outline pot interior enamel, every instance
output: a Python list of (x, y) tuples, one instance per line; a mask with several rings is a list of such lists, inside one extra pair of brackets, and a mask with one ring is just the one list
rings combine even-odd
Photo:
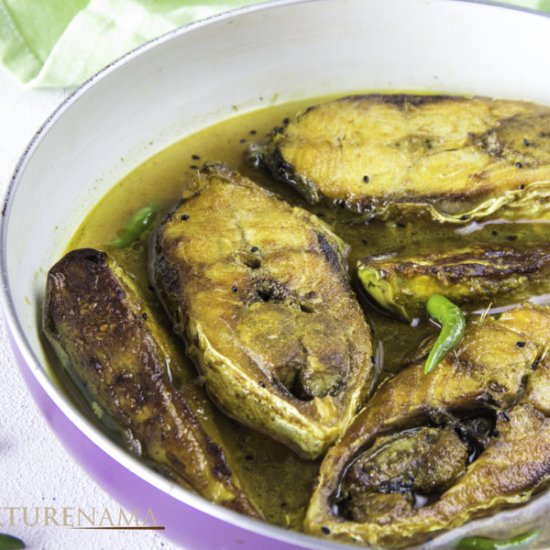
[[(47, 269), (57, 260), (84, 216), (119, 179), (153, 154), (189, 134), (232, 115), (292, 99), (367, 90), (434, 91), (530, 100), (550, 104), (550, 56), (542, 54), (550, 51), (550, 18), (538, 14), (481, 3), (434, 0), (322, 0), (274, 3), (244, 9), (183, 28), (142, 47), (111, 66), (80, 88), (47, 122), (25, 154), (14, 177), (2, 220), (2, 263), (6, 317), (15, 342), (39, 383), (78, 429), (126, 467), (177, 498), (210, 513), (269, 536), (303, 545), (319, 546), (315, 540), (245, 520), (178, 489), (118, 449), (81, 416), (48, 375), (39, 329), (40, 310)], [(505, 513), (507, 522), (524, 521), (545, 504), (541, 498), (524, 509)], [(454, 531), (439, 540), (444, 545), (459, 533)], [(481, 527), (493, 521), (489, 518), (475, 523)]]

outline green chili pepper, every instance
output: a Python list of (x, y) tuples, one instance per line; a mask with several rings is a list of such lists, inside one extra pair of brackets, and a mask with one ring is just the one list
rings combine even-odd
[(139, 210), (133, 215), (122, 229), (118, 232), (117, 237), (109, 244), (117, 248), (124, 248), (129, 246), (134, 242), (138, 240), (142, 233), (152, 225), (157, 213), (157, 207), (150, 205)]
[(530, 544), (540, 536), (541, 532), (540, 530), (533, 530), (517, 536), (513, 538), (505, 540), (500, 540), (482, 537), (470, 537), (460, 540), (457, 546), (457, 550), (499, 550), (510, 549)]
[(447, 354), (459, 344), (463, 337), (465, 326), (465, 319), (463, 314), (459, 307), (454, 304), (444, 296), (437, 294), (433, 294), (429, 299), (427, 303), (427, 310), (431, 317), (438, 321), (441, 325), (441, 331), (430, 352), (425, 364), (424, 372), (428, 374), (445, 358)]
[(0, 550), (17, 550), (26, 548), (25, 543), (21, 540), (15, 537), (5, 534), (0, 534)]

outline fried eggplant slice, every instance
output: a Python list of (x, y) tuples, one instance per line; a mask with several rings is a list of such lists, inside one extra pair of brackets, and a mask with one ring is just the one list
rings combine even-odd
[(308, 459), (321, 455), (349, 425), (356, 409), (370, 389), (374, 376), (370, 330), (349, 284), (346, 262), (348, 247), (319, 219), (301, 208), (293, 207), (223, 165), (208, 165), (199, 172), (193, 185), (197, 191), (181, 203), (158, 228), (152, 261), (152, 280), (175, 323), (175, 330), (185, 338), (189, 351), (205, 378), (207, 391), (220, 408), (239, 421), (285, 443)]
[(384, 308), (407, 320), (425, 315), (426, 304), (431, 294), (442, 294), (457, 304), (472, 305), (476, 308), (522, 302), (530, 296), (550, 292), (550, 245), (542, 244), (537, 246), (526, 246), (522, 247), (474, 245), (458, 250), (409, 255), (396, 253), (363, 258), (358, 263), (358, 276), (364, 288), (375, 301)]
[(511, 218), (536, 218), (548, 213), (550, 192), (550, 108), (527, 102), (430, 95), (389, 95), (378, 94), (346, 97), (309, 108), (281, 127), (273, 129), (267, 146), (252, 146), (251, 157), (254, 164), (266, 166), (275, 178), (293, 186), (311, 202), (329, 201), (370, 218), (387, 218), (425, 213), (441, 222), (461, 223), (486, 217), (496, 212)]
[(68, 253), (48, 273), (43, 320), (44, 332), (65, 365), (95, 407), (107, 412), (120, 425), (129, 430), (142, 447), (143, 453), (154, 465), (184, 486), (215, 502), (253, 516), (258, 515), (228, 467), (222, 448), (208, 436), (182, 396), (170, 383), (170, 368), (171, 358), (169, 337), (140, 296), (139, 291), (131, 279), (106, 253), (92, 249), (79, 249)]
[(322, 464), (317, 486), (311, 499), (305, 522), (307, 532), (343, 541), (378, 546), (404, 547), (420, 543), (441, 531), (459, 526), (471, 519), (489, 514), (504, 506), (520, 505), (550, 482), (550, 421), (549, 417), (550, 361), (547, 351), (550, 344), (550, 307), (524, 305), (506, 312), (499, 318), (479, 318), (469, 323), (463, 342), (429, 376), (423, 373), (423, 357), (419, 357), (393, 378), (382, 384), (339, 442), (329, 450)]

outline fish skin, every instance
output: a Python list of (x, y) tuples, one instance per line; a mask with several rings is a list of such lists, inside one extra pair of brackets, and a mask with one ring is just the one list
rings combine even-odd
[(370, 329), (349, 284), (346, 260), (349, 247), (315, 216), (300, 208), (291, 206), (224, 165), (205, 165), (190, 187), (196, 189), (161, 223), (156, 234), (151, 262), (154, 286), (205, 379), (206, 389), (218, 406), (232, 417), (283, 442), (307, 458), (315, 458), (324, 453), (350, 423), (356, 409), (371, 389), (375, 373)]
[(544, 243), (536, 246), (474, 245), (450, 251), (440, 251), (423, 254), (419, 251), (412, 254), (405, 252), (365, 257), (358, 261), (358, 276), (366, 291), (383, 307), (407, 320), (426, 316), (426, 304), (431, 294), (442, 294), (455, 303), (479, 309), (492, 305), (504, 305), (508, 303), (519, 303), (532, 295), (549, 293), (550, 286), (550, 246)]
[[(422, 373), (426, 349), (395, 377), (383, 383), (341, 439), (325, 456), (305, 520), (305, 532), (324, 536), (323, 526), (332, 539), (363, 544), (400, 547), (421, 543), (441, 531), (457, 527), (474, 518), (490, 514), (502, 507), (523, 504), (550, 482), (550, 422), (547, 396), (550, 392), (550, 363), (547, 352), (550, 339), (550, 307), (526, 305), (505, 312), (497, 318), (479, 319), (468, 324), (463, 342), (429, 376)], [(399, 438), (399, 433), (425, 426), (449, 426), (462, 431), (468, 416), (476, 411), (494, 414), (494, 429), (485, 442), (482, 451), (467, 467), (463, 475), (432, 502), (418, 508), (395, 493), (387, 505), (364, 510), (363, 521), (352, 521), (336, 514), (333, 506), (351, 464), (368, 452), (378, 439), (391, 436)]]
[(133, 438), (140, 443), (144, 454), (156, 467), (186, 488), (194, 491), (208, 499), (255, 518), (261, 516), (241, 488), (239, 480), (232, 474), (221, 446), (209, 437), (186, 401), (170, 382), (168, 369), (171, 362), (169, 336), (156, 320), (153, 312), (148, 308), (131, 278), (104, 252), (92, 249), (77, 249), (66, 254), (48, 273), (46, 295), (43, 313), (43, 329), (48, 339), (70, 373), (85, 389), (85, 396), (97, 404), (125, 429), (131, 430)]
[(511, 219), (548, 216), (550, 191), (550, 108), (527, 102), (437, 95), (373, 94), (345, 97), (308, 108), (281, 127), (274, 128), (267, 145), (252, 145), (250, 153), (252, 164), (265, 166), (275, 178), (294, 187), (312, 203), (327, 202), (346, 207), (368, 219), (426, 215), (437, 221), (461, 224), (497, 213)]

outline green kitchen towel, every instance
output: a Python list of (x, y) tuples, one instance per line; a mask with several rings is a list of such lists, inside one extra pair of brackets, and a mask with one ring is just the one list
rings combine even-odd
[[(78, 85), (108, 63), (144, 42), (179, 26), (229, 9), (255, 3), (260, 0), (6, 0), (0, 0), (0, 62), (29, 87), (69, 87)], [(504, 0), (505, 2), (525, 7), (550, 11), (550, 0)]]
[(0, 62), (29, 87), (69, 87), (78, 85), (107, 64), (144, 42), (182, 25), (234, 8), (259, 2), (256, 0), (22, 0), (0, 0)]

